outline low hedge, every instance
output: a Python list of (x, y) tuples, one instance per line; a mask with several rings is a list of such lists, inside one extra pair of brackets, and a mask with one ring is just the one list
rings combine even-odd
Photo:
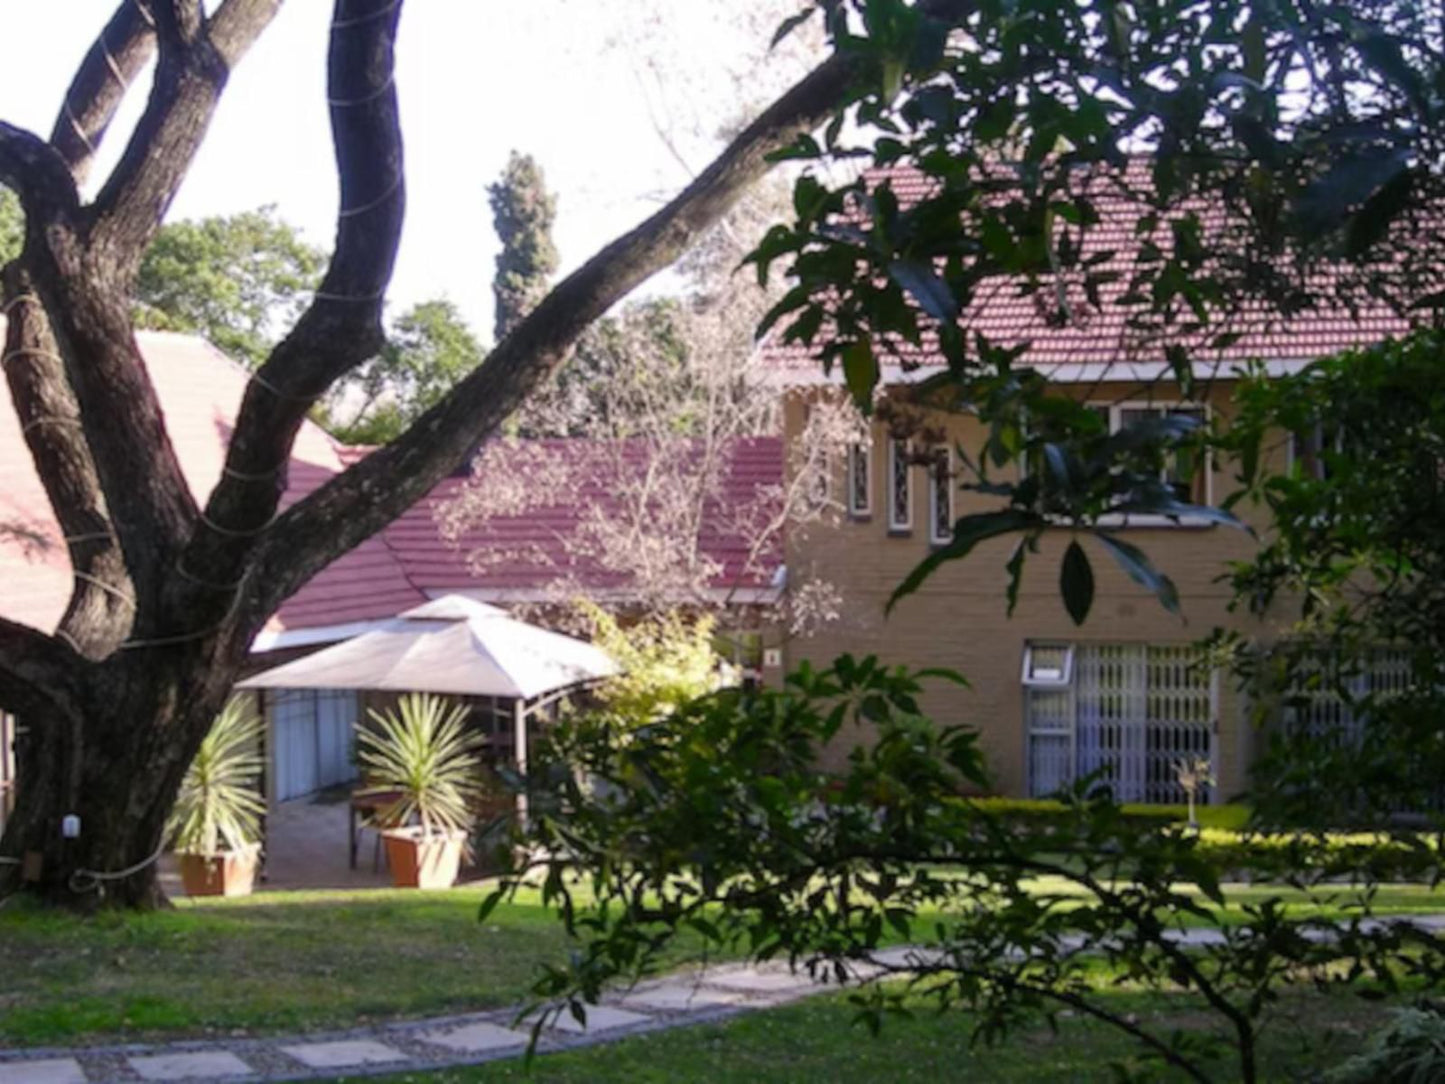
[[(996, 815), (1012, 819), (1056, 822), (1071, 815), (1067, 806), (1062, 802), (1046, 799), (1019, 799), (999, 797), (982, 797), (974, 800), (979, 807)], [(1129, 823), (1163, 827), (1188, 824), (1188, 808), (1184, 805), (1123, 804), (1120, 808), (1122, 818)], [(1247, 825), (1250, 814), (1249, 807), (1241, 804), (1197, 805), (1196, 818), (1201, 828), (1241, 830)]]

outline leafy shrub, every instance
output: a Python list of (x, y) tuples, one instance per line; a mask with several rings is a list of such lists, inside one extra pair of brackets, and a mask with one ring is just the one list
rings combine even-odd
[(1418, 1007), (1391, 1010), (1392, 1024), (1373, 1035), (1363, 1051), (1325, 1075), (1328, 1084), (1428, 1084), (1445, 1079), (1445, 1017), (1435, 1006), (1422, 1004)]

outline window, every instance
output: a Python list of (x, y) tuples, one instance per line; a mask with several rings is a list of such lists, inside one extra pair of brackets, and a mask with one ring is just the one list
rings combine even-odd
[(1317, 422), (1303, 432), (1290, 434), (1289, 446), (1289, 470), (1293, 474), (1297, 469), (1302, 477), (1320, 481), (1328, 480), (1330, 476), (1329, 457), (1343, 452), (1343, 441), (1341, 432)]
[(911, 530), (913, 516), (911, 482), (910, 442), (906, 440), (890, 439), (889, 444), (888, 481), (888, 524), (890, 531), (906, 532)]
[(1071, 681), (1075, 646), (1071, 644), (1030, 644), (1025, 645), (1022, 682), (1026, 687), (1056, 687), (1067, 686)]
[(1213, 672), (1190, 645), (1041, 643), (1026, 645), (1023, 675), (1029, 793), (1044, 798), (1084, 777), (1097, 775), (1101, 786), (1109, 787), (1119, 802), (1181, 803), (1186, 799), (1177, 777), (1177, 764), (1196, 757), (1216, 761), (1216, 680)]
[(930, 541), (936, 545), (945, 544), (952, 540), (954, 518), (954, 483), (951, 452), (945, 444), (936, 448), (929, 463), (930, 525)]
[(848, 455), (847, 478), (848, 512), (856, 518), (865, 518), (871, 515), (871, 457), (869, 444), (862, 442), (851, 444)]
[[(1199, 449), (1187, 445), (1170, 450), (1164, 471), (1164, 479), (1174, 491), (1177, 500), (1187, 503), (1208, 504), (1208, 472)], [(1205, 408), (1194, 406), (1157, 405), (1139, 405), (1126, 404), (1112, 408), (1110, 431), (1115, 432), (1154, 417), (1179, 416), (1196, 418), (1202, 425), (1206, 418)]]

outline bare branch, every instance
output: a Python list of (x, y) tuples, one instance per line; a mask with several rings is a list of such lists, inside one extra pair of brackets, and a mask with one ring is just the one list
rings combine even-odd
[(199, 0), (151, 0), (159, 44), (157, 68), (148, 104), (119, 163), (96, 199), (94, 237), (97, 249), (107, 249), (117, 276), (124, 281), (133, 274), (144, 251), (160, 225), (203, 140), (231, 70), (274, 15), (278, 5), (250, 0), (231, 0), (224, 21), (218, 11), (218, 41), (208, 35)]
[[(295, 435), (308, 410), (334, 381), (377, 353), (385, 341), (381, 323), (384, 289), (390, 279), (400, 238), (405, 202), (402, 142), (393, 76), (395, 35), (401, 8), (390, 0), (339, 3), (332, 30), (328, 90), (341, 195), (334, 254), (312, 304), (258, 372), (243, 401), (228, 454), (228, 470), (207, 504), (207, 520), (243, 530), (265, 523), (274, 514), (286, 483), (284, 467)], [(246, 539), (213, 534), (200, 540), (193, 563), (213, 578), (225, 578), (247, 546)]]
[(53, 703), (57, 697), (63, 697), (73, 685), (78, 657), (59, 640), (45, 635), (29, 627), (0, 617), (0, 708), (17, 713), (26, 713)]
[(228, 68), (234, 68), (259, 35), (269, 24), (280, 8), (281, 0), (225, 0), (209, 20), (208, 33), (212, 44)]
[(78, 651), (95, 658), (103, 657), (124, 637), (133, 616), (133, 589), (110, 521), (96, 467), (82, 429), (79, 410), (59, 350), (40, 302), (20, 266), (6, 268), (4, 295), (7, 317), (3, 364), (14, 407), (35, 466), (65, 538), (72, 567), (78, 573), (68, 608), (59, 627)]
[(83, 183), (110, 124), (131, 84), (152, 56), (155, 48), (155, 37), (148, 13), (138, 6), (137, 0), (124, 0), (101, 32), (82, 62), (69, 87), (51, 135), (51, 142), (68, 164), (77, 185)]
[[(376, 531), (429, 490), (487, 436), (563, 361), (570, 346), (589, 324), (648, 277), (673, 262), (700, 233), (723, 216), (739, 195), (766, 173), (770, 154), (825, 121), (859, 73), (856, 60), (840, 56), (821, 64), (751, 123), (693, 183), (653, 217), (609, 246), (560, 284), (496, 349), (485, 362), (397, 440), (362, 461), (283, 514), (265, 542), (261, 593), (252, 603), (267, 611), (330, 561)], [(272, 450), (278, 462), (289, 445), (278, 444)]]
[(57, 150), (34, 133), (0, 121), (0, 183), (12, 189), (19, 198), (26, 215), (27, 232), (34, 232), (53, 222), (73, 219), (79, 207), (79, 194), (67, 163)]

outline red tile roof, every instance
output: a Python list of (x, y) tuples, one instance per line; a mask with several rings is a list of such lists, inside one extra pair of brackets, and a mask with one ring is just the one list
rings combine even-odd
[[(1084, 235), (1083, 256), (1113, 250), (1119, 255), (1097, 269), (1123, 272), (1121, 281), (1101, 287), (1102, 305), (1096, 309), (1085, 304), (1081, 292), (1073, 300), (1078, 321), (1061, 325), (1053, 318), (1053, 289), (1029, 295), (1018, 280), (1001, 279), (984, 287), (959, 319), (962, 324), (1006, 348), (1029, 344), (1021, 362), (1038, 367), (1163, 362), (1165, 344), (1174, 341), (1194, 349), (1196, 367), (1217, 367), (1221, 373), (1244, 361), (1306, 361), (1408, 332), (1408, 323), (1380, 303), (1352, 315), (1341, 308), (1320, 307), (1282, 321), (1259, 310), (1238, 312), (1205, 334), (1144, 342), (1126, 326), (1129, 315), (1139, 310), (1119, 304), (1141, 240), (1135, 228), (1142, 211), (1139, 203), (1108, 184), (1094, 184), (1089, 193), (1101, 220)], [(904, 207), (926, 195), (934, 182), (916, 169), (907, 165), (871, 172), (869, 181), (878, 185), (886, 179)], [(776, 335), (765, 348), (772, 364), (787, 371), (810, 374), (821, 371), (814, 348), (798, 344), (780, 345)], [(925, 334), (921, 346), (889, 344), (895, 360), (906, 367), (942, 365), (935, 335)], [(1222, 206), (1195, 208), (1207, 238), (1223, 244), (1229, 228)], [(1208, 341), (1221, 331), (1240, 332), (1239, 340), (1217, 350)], [(1127, 181), (1132, 188), (1145, 182), (1140, 163), (1133, 164)], [(1163, 248), (1168, 248), (1167, 226), (1152, 238)]]
[[(2, 616), (48, 630), (56, 625), (69, 598), (71, 579), (66, 550), (27, 449), (8, 395), (0, 395), (0, 577), (6, 585), (0, 604)], [(137, 339), (164, 412), (167, 428), (192, 491), (202, 500), (219, 478), (234, 418), (249, 378), (248, 371), (196, 336), (140, 331)], [(285, 603), (271, 624), (286, 629), (389, 617), (404, 607), (425, 601), (425, 595), (410, 583), (398, 562), (382, 542), (371, 540), (334, 562)], [(287, 503), (299, 498), (346, 466), (346, 451), (314, 423), (305, 422), (298, 433), (289, 468)], [(36, 542), (14, 536), (17, 527), (34, 534)]]
[[(268, 627), (273, 630), (313, 629), (388, 618), (428, 600), (428, 593), (451, 589), (503, 588), (514, 593), (538, 592), (556, 572), (507, 563), (478, 579), (467, 569), (467, 553), (498, 537), (560, 547), (568, 529), (579, 521), (583, 507), (540, 510), (538, 515), (495, 520), (485, 529), (466, 533), (455, 547), (442, 540), (433, 514), (464, 481), (448, 479), (391, 526), (331, 564), (285, 602)], [(71, 579), (66, 551), (7, 395), (0, 395), (0, 583), (0, 615), (49, 631), (57, 623), (69, 598)], [(246, 370), (197, 337), (142, 331), (137, 338), (164, 411), (167, 427), (193, 492), (202, 500), (219, 478), (232, 423), (249, 377)], [(286, 504), (296, 501), (372, 450), (341, 445), (308, 420), (298, 434), (289, 470)], [(740, 500), (782, 480), (782, 451), (778, 439), (739, 442), (728, 484), (728, 500)], [(734, 580), (739, 576), (741, 542), (715, 529), (703, 544)], [(581, 568), (573, 569), (592, 587), (625, 587), (625, 579)], [(594, 484), (583, 491), (587, 501), (607, 500), (607, 486)], [(580, 442), (561, 442), (583, 462), (596, 461)]]
[[(468, 483), (468, 478), (450, 477), (383, 531), (384, 537), (413, 582), (427, 591), (472, 590), (496, 598), (534, 598), (563, 583), (580, 583), (595, 591), (627, 591), (632, 577), (611, 562), (598, 561), (592, 547), (577, 540), (589, 516), (622, 516), (618, 474), (640, 469), (648, 453), (645, 442), (605, 446), (585, 440), (527, 441), (526, 469), (539, 478), (562, 479), (557, 501), (537, 501), (517, 515), (493, 515), (448, 541), (439, 534), (438, 523)], [(728, 462), (717, 497), (710, 502), (699, 540), (699, 551), (719, 570), (712, 583), (719, 589), (768, 587), (782, 556), (777, 548), (750, 558), (746, 535), (730, 526), (729, 512), (766, 502), (780, 489), (783, 477), (783, 445), (779, 437), (737, 439), (727, 446)], [(502, 550), (501, 563), (468, 562), (468, 556), (490, 548)]]

